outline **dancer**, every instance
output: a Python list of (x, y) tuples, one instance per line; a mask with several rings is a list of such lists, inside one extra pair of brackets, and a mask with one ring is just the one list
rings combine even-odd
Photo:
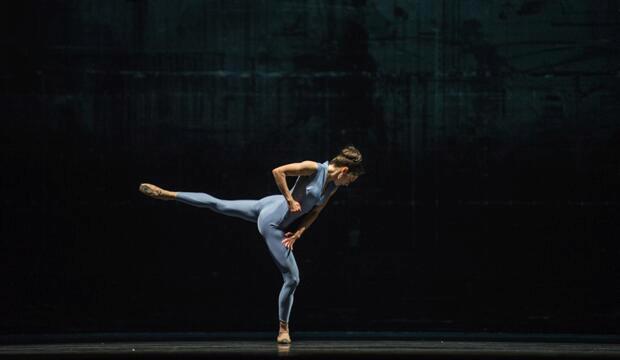
[[(205, 207), (215, 212), (257, 223), (258, 231), (263, 237), (270, 253), (276, 265), (281, 272), (284, 282), (279, 294), (279, 333), (276, 339), (278, 343), (290, 344), (289, 321), (295, 290), (300, 282), (299, 271), (292, 251), (294, 244), (315, 220), (330, 199), (340, 186), (347, 186), (365, 172), (360, 151), (352, 145), (347, 145), (332, 160), (321, 163), (307, 160), (302, 162), (283, 165), (271, 170), (281, 194), (267, 196), (257, 200), (223, 200), (206, 193), (194, 192), (169, 191), (145, 182), (138, 187), (141, 192), (156, 199), (174, 200), (198, 207)], [(289, 191), (285, 176), (297, 176), (294, 186)], [(295, 231), (288, 231), (288, 226), (305, 214)]]

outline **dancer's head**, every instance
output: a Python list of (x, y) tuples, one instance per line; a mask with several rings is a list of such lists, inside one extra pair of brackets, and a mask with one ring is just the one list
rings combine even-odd
[(333, 175), (335, 184), (339, 186), (347, 186), (358, 178), (357, 177), (365, 173), (362, 163), (362, 154), (357, 148), (352, 145), (347, 145), (332, 159), (328, 163), (333, 164), (336, 170)]

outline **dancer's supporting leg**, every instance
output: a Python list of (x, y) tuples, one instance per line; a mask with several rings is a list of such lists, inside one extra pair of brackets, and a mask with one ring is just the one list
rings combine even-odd
[(283, 285), (278, 295), (279, 305), (279, 321), (288, 324), (293, 303), (295, 291), (300, 282), (300, 277), (298, 267), (292, 250), (285, 248), (281, 242), (284, 237), (283, 231), (269, 227), (262, 232), (267, 244), (271, 255), (282, 274), (283, 280)]
[(289, 252), (288, 258), (289, 265), (287, 271), (282, 273), (283, 281), (283, 285), (279, 294), (279, 320), (288, 324), (293, 303), (295, 291), (300, 282), (299, 271), (293, 253)]

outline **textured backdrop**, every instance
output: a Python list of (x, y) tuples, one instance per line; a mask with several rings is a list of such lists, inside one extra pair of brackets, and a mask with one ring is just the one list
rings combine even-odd
[(277, 325), (277, 296), (282, 280), (254, 224), (178, 203), (152, 200), (136, 191), (140, 182), (151, 182), (170, 190), (207, 192), (223, 199), (255, 199), (278, 192), (270, 169), (289, 162), (330, 160), (342, 146), (351, 143), (361, 149), (369, 172), (348, 188), (342, 188), (294, 248), (301, 276), (291, 317), (293, 330), (411, 330), (620, 333), (619, 217), (620, 1), (535, 0), (467, 1), (344, 0), (258, 1), (75, 0), (71, 1), (24, 1), (2, 6), (0, 88), (2, 111), (2, 199), (0, 265), (4, 287), (0, 298), (2, 334), (54, 332), (271, 330)]

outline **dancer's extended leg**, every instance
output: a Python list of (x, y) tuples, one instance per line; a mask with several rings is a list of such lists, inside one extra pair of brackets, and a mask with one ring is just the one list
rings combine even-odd
[(239, 218), (256, 223), (259, 213), (258, 200), (227, 200), (219, 199), (206, 193), (198, 192), (176, 192), (176, 200), (187, 204), (199, 207), (205, 207), (218, 213)]

